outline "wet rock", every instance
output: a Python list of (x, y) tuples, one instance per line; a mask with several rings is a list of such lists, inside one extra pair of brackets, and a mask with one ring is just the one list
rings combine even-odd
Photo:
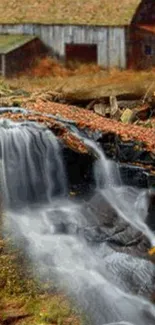
[(94, 158), (91, 156), (87, 154), (81, 154), (70, 149), (71, 148), (63, 147), (63, 159), (65, 167), (66, 175), (66, 177), (68, 181), (69, 191), (72, 192), (78, 193), (80, 195), (84, 195), (84, 197), (88, 195), (95, 187), (95, 185), (93, 173), (93, 164)]
[[(154, 281), (155, 271), (153, 263), (149, 261), (131, 256), (123, 253), (114, 253), (104, 258), (104, 267), (109, 280), (114, 284), (118, 286), (127, 292), (132, 292), (137, 295), (142, 295), (149, 298), (153, 293), (155, 289), (155, 285)], [(143, 282), (145, 278), (145, 283)]]
[(140, 163), (144, 165), (148, 165), (155, 166), (155, 157), (153, 153), (146, 151), (145, 146), (142, 142), (134, 141), (122, 141), (120, 137), (112, 133), (100, 134), (95, 133), (96, 137), (96, 138), (93, 139), (98, 142), (100, 144), (108, 158), (114, 159), (115, 160), (119, 162), (128, 163)]
[[(93, 227), (87, 227), (86, 237), (88, 241), (100, 242), (105, 242), (113, 248), (114, 250), (130, 254), (134, 256), (139, 256), (146, 257), (148, 249), (150, 248), (150, 244), (144, 235), (138, 230), (132, 226), (126, 221), (118, 216), (117, 212), (113, 208), (106, 200), (101, 194), (97, 193), (86, 203), (85, 202), (84, 208), (85, 214), (90, 223), (90, 215), (95, 215), (97, 225)], [(87, 210), (89, 206), (89, 211)]]
[(118, 140), (117, 142), (116, 149), (116, 155), (117, 159), (121, 162), (135, 163), (137, 162), (146, 165), (150, 165), (154, 166), (155, 164), (155, 160), (153, 156), (147, 151), (145, 149), (143, 145), (144, 144), (133, 142), (134, 141), (123, 143), (123, 142)]
[(149, 192), (148, 197), (149, 201), (148, 212), (147, 219), (146, 221), (150, 228), (154, 231), (155, 231), (155, 191), (153, 190)]
[(79, 230), (77, 225), (69, 222), (70, 223), (66, 223), (62, 221), (58, 222), (57, 220), (57, 223), (54, 224), (54, 233), (59, 234), (64, 234), (68, 235), (68, 234), (72, 235), (76, 235), (77, 234)]
[(148, 175), (145, 169), (144, 168), (131, 165), (127, 164), (122, 164), (124, 165), (120, 165), (120, 171), (123, 183), (127, 185), (133, 186), (141, 188), (147, 188), (148, 186)]
[(0, 107), (0, 114), (2, 114), (10, 112), (15, 114), (19, 113), (26, 114), (29, 112), (27, 110), (23, 108), (9, 107)]
[[(99, 142), (108, 158), (118, 161), (119, 166), (122, 179), (125, 185), (135, 186), (141, 188), (151, 188), (155, 187), (155, 174), (151, 174), (150, 167), (155, 165), (155, 161), (154, 156), (152, 156), (139, 144), (137, 150), (137, 146), (135, 142), (128, 142), (124, 143), (117, 137), (113, 134), (105, 134), (104, 136), (99, 133), (94, 133), (93, 135), (89, 134), (90, 137), (94, 137), (94, 140)], [(74, 151), (67, 147), (63, 147), (63, 152), (64, 162), (68, 180), (69, 186), (69, 191), (74, 192), (79, 195), (80, 194), (85, 196), (90, 194), (95, 187), (94, 170), (93, 172), (95, 158), (91, 155), (87, 154), (82, 154)], [(137, 162), (144, 165), (144, 167), (133, 165)], [(83, 131), (84, 136), (88, 135), (87, 132)], [(146, 165), (150, 166), (145, 168), (145, 164)]]
[(111, 228), (115, 226), (118, 218), (117, 215), (117, 214), (112, 207), (102, 195), (98, 192), (85, 204), (85, 212), (89, 206), (89, 214), (91, 210), (91, 213), (96, 216), (96, 223), (102, 227), (106, 227)]
[(153, 188), (151, 189), (155, 190), (155, 174), (153, 173), (154, 174), (149, 174), (148, 172), (148, 188)]
[[(65, 211), (61, 211), (53, 210), (48, 212), (48, 219), (51, 223), (52, 229), (53, 234), (74, 235), (85, 240), (92, 246), (96, 247), (102, 243), (106, 243), (107, 247), (111, 248), (113, 251), (120, 252), (140, 257), (147, 258), (147, 253), (150, 247), (150, 245), (148, 241), (142, 233), (136, 229), (123, 219), (119, 217), (110, 204), (105, 200), (103, 196), (98, 193), (86, 202), (84, 202), (82, 207), (80, 211), (82, 217), (81, 222), (71, 221), (65, 217)], [(42, 230), (48, 234), (51, 230), (48, 228)]]

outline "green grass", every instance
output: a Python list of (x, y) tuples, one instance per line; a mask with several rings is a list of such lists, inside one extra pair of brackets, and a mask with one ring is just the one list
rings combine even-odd
[(19, 35), (0, 35), (0, 54), (5, 54), (12, 50), (17, 48), (34, 39), (34, 36), (25, 35), (21, 35), (17, 34)]
[[(52, 284), (42, 283), (35, 274), (36, 281), (33, 277), (34, 274), (32, 266), (25, 256), (22, 256), (22, 252), (15, 247), (12, 241), (1, 239), (0, 242), (0, 314), (0, 324), (6, 323), (10, 323), (9, 319), (11, 318), (21, 316), (21, 320), (16, 322), (17, 324), (24, 325), (44, 325), (48, 324), (63, 325), (78, 325), (82, 324), (80, 318), (72, 305), (64, 294), (59, 292), (53, 294), (47, 293), (46, 288), (52, 288)], [(12, 324), (16, 324), (15, 320)]]

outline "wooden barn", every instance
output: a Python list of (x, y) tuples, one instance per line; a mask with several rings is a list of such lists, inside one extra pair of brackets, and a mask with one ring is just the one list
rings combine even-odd
[(23, 71), (30, 66), (31, 66), (36, 58), (44, 55), (47, 54), (47, 49), (43, 43), (35, 36), (23, 35), (18, 34), (16, 35), (10, 35), (2, 34), (4, 35), (0, 35), (0, 74), (3, 76), (10, 76), (18, 72), (22, 72)]
[(15, 7), (12, 1), (7, 0), (3, 0), (0, 9), (0, 34), (26, 34), (39, 37), (42, 42), (48, 47), (50, 54), (64, 61), (69, 60), (75, 60), (85, 62), (94, 62), (106, 68), (113, 68), (115, 67), (123, 69), (128, 68), (146, 68), (155, 65), (155, 44), (154, 40), (155, 34), (155, 0), (123, 0), (121, 3), (120, 0), (79, 0), (76, 3), (71, 0), (56, 0), (58, 1), (48, 0), (46, 3), (42, 0), (33, 0), (18, 2)]
[(128, 67), (139, 69), (146, 69), (155, 66), (155, 0), (144, 0), (140, 2), (140, 3), (136, 11), (131, 23), (130, 28), (130, 37), (129, 35), (130, 42), (128, 48), (129, 48), (128, 59)]

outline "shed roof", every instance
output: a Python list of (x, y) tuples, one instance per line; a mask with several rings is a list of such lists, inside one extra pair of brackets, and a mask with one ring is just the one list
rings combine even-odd
[(42, 0), (3, 0), (0, 4), (0, 23), (31, 23), (54, 24), (96, 25), (129, 25), (138, 7), (142, 0), (79, 0), (75, 1), (71, 0), (50, 0), (46, 1)]
[(22, 35), (21, 35), (17, 34), (19, 35), (0, 35), (0, 54), (6, 54), (22, 46), (27, 43), (36, 38), (36, 36)]

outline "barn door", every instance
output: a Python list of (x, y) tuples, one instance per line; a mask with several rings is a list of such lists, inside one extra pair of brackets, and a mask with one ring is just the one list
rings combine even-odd
[(93, 44), (66, 44), (66, 61), (77, 61), (83, 63), (97, 63), (97, 45)]

